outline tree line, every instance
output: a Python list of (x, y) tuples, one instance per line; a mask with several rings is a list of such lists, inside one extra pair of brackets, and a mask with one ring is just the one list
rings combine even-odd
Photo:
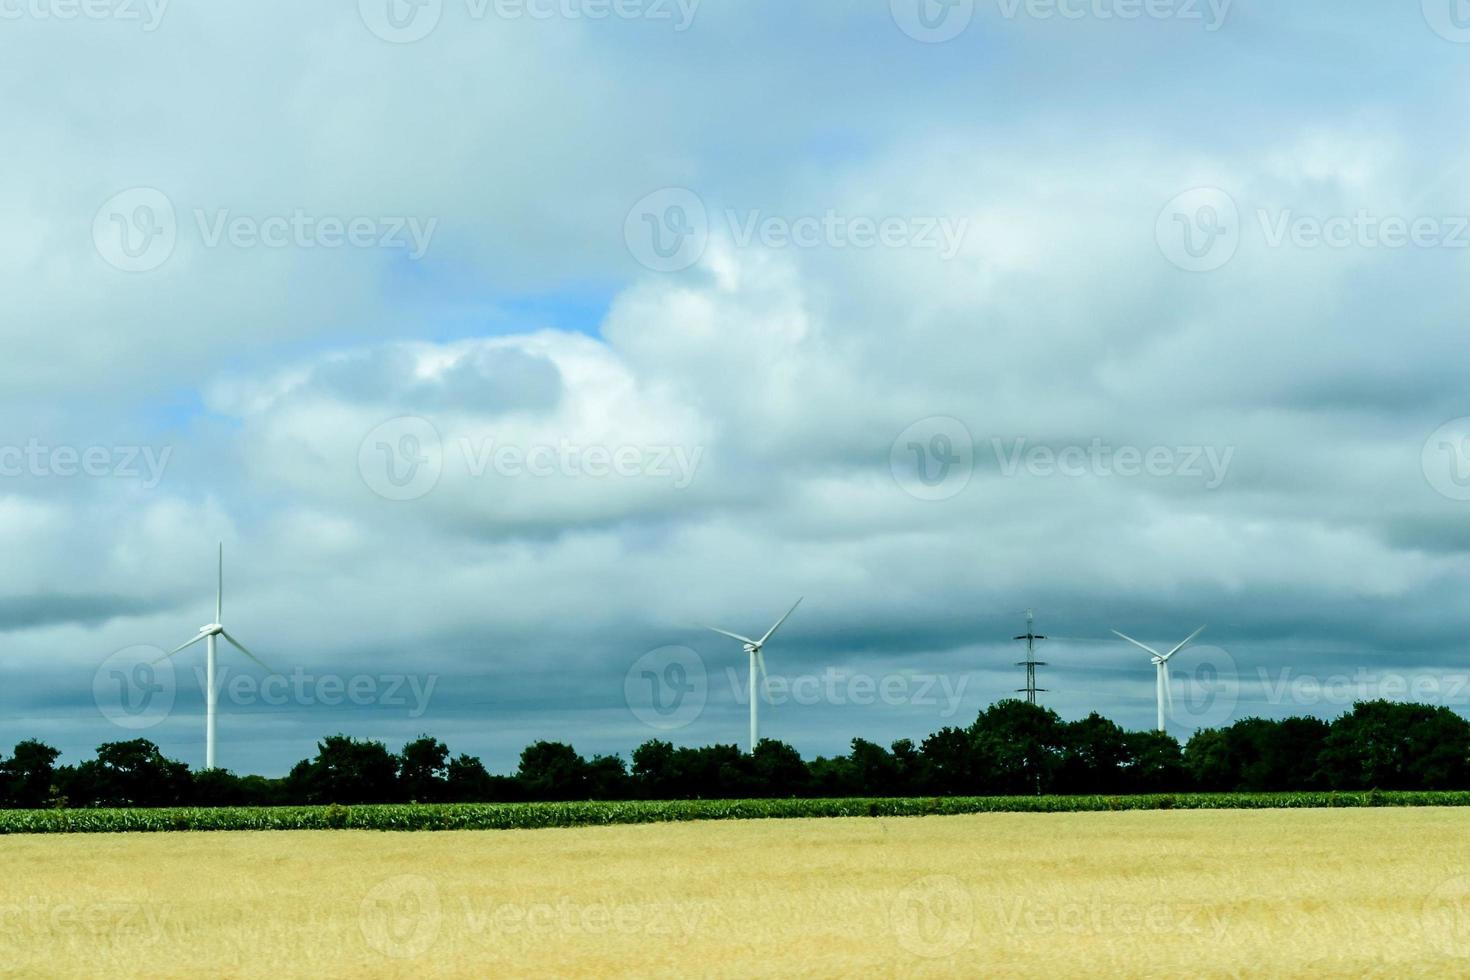
[(473, 755), (453, 755), (444, 743), (426, 734), (394, 752), (381, 742), (334, 735), (320, 741), (315, 757), (299, 762), (282, 778), (240, 775), (224, 770), (191, 771), (145, 738), (102, 744), (92, 760), (58, 766), (59, 751), (36, 740), (22, 741), (0, 764), (0, 805), (9, 808), (344, 804), (407, 802), (497, 802), (642, 799), (919, 796), (1047, 794), (1107, 794), (1202, 791), (1399, 790), (1470, 789), (1470, 723), (1446, 707), (1378, 701), (1360, 703), (1331, 723), (1315, 718), (1243, 719), (1227, 727), (1197, 731), (1185, 744), (1156, 731), (1130, 732), (1096, 713), (1069, 723), (1047, 708), (1006, 699), (983, 710), (968, 728), (946, 727), (917, 743), (904, 738), (887, 747), (856, 737), (845, 755), (805, 760), (787, 743), (763, 739), (751, 753), (732, 745), (682, 748), (658, 739), (635, 748), (628, 763), (619, 756), (584, 757), (564, 742), (539, 741), (523, 749), (513, 775), (494, 775)]

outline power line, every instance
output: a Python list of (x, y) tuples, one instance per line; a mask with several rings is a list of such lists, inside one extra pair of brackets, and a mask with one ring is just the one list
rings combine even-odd
[(1034, 613), (1029, 608), (1026, 612), (1027, 624), (1027, 633), (1014, 637), (1016, 641), (1026, 640), (1026, 659), (1015, 664), (1026, 668), (1026, 686), (1016, 691), (1018, 693), (1025, 693), (1029, 704), (1037, 704), (1037, 693), (1046, 693), (1046, 689), (1036, 687), (1036, 667), (1048, 665), (1035, 659), (1035, 642), (1047, 639), (1044, 635), (1036, 634), (1034, 630)]

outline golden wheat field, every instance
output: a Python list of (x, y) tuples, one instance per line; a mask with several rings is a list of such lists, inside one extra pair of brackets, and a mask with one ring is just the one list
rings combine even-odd
[(1470, 976), (1470, 812), (1445, 809), (1358, 810), (998, 814), (932, 818), (722, 822), (527, 831), (442, 833), (308, 832), (44, 836), (0, 838), (0, 974), (26, 976), (264, 976), (275, 977), (563, 975), (868, 976)]

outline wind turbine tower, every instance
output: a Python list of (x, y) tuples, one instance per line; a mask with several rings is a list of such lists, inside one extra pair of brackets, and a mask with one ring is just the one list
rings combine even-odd
[(1026, 667), (1026, 687), (1017, 689), (1017, 693), (1025, 693), (1028, 704), (1037, 704), (1037, 693), (1046, 693), (1046, 689), (1036, 687), (1036, 667), (1048, 665), (1035, 659), (1035, 642), (1046, 640), (1046, 636), (1034, 633), (1034, 614), (1032, 610), (1026, 610), (1027, 632), (1013, 638), (1018, 641), (1024, 640), (1026, 644), (1026, 659), (1015, 664), (1019, 666)]
[(206, 642), (206, 706), (205, 769), (211, 770), (216, 768), (216, 727), (218, 692), (216, 680), (217, 652), (217, 638), (221, 638), (247, 657), (267, 670), (271, 670), (222, 626), (223, 556), (221, 542), (218, 553), (216, 610), (213, 621), (200, 627), (195, 636), (157, 659), (155, 663), (161, 662), (202, 640)]
[(795, 604), (758, 640), (715, 627), (707, 627), (712, 631), (739, 641), (743, 644), (743, 648), (749, 657), (749, 728), (750, 750), (753, 754), (759, 742), (758, 711), (759, 691), (757, 680), (758, 673), (762, 688), (766, 677), (766, 671), (763, 649), (772, 636), (801, 603), (802, 599), (798, 598)]

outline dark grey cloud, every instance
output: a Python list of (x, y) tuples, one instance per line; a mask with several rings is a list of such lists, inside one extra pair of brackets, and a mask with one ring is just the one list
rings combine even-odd
[[(840, 751), (849, 737), (917, 738), (1015, 690), (1021, 609), (1038, 610), (1049, 703), (1070, 718), (1096, 709), (1138, 728), (1153, 718), (1150, 668), (1108, 630), (1164, 643), (1208, 622), (1195, 658), (1180, 663), (1181, 692), (1226, 664), (1238, 678), (1228, 711), (1180, 716), (1176, 734), (1250, 712), (1335, 714), (1346, 706), (1282, 684), (1364, 670), (1453, 679), (1465, 656), (1468, 504), (1425, 441), (1446, 421), (1470, 415), (1461, 384), (1469, 249), (1272, 246), (1258, 215), (1448, 217), (1470, 212), (1462, 183), (1465, 47), (1440, 38), (1416, 11), (1236, 5), (1218, 32), (1179, 22), (1007, 18), (982, 3), (968, 29), (942, 46), (906, 37), (883, 6), (704, 5), (687, 33), (622, 22), (458, 23), (410, 46), (373, 38), (354, 10), (274, 3), (248, 12), (172, 7), (156, 32), (116, 38), (87, 23), (10, 22), (12, 109), (0, 122), (11, 180), (1, 192), (1, 446), (171, 447), (161, 482), (34, 472), (0, 479), (0, 536), (15, 559), (0, 567), (0, 743), (40, 734), (75, 758), (107, 738), (130, 737), (94, 704), (94, 678), (114, 651), (181, 641), (211, 613), (214, 542), (226, 541), (230, 628), (284, 671), (439, 679), (421, 717), (387, 704), (232, 703), (222, 726), (222, 758), (233, 767), (280, 773), (332, 730), (402, 741), (427, 729), (504, 771), (535, 737), (623, 753), (656, 734), (624, 701), (628, 671), (644, 653), (672, 643), (697, 650), (712, 681), (704, 712), (668, 737), (689, 742), (743, 740), (742, 654), (698, 626), (758, 630), (799, 594), (808, 597), (769, 655), (782, 676), (964, 679), (955, 709), (829, 696), (771, 707), (767, 731), (810, 753)], [(259, 220), (300, 211), (316, 216), (436, 219), (422, 259), (376, 249), (218, 247), (201, 237), (196, 211)], [(742, 245), (734, 232), (749, 213), (763, 218), (924, 216), (968, 222), (961, 249), (947, 261), (921, 249)], [(180, 221), (174, 254), (150, 273), (118, 270), (87, 233), (103, 202), (129, 187), (161, 190)], [(711, 219), (702, 262), (669, 275), (644, 268), (624, 237), (632, 204), (662, 187), (691, 188)], [(1242, 220), (1238, 249), (1219, 270), (1193, 273), (1170, 261), (1155, 225), (1169, 200), (1197, 186), (1224, 189)], [(1232, 452), (1223, 479), (1008, 464), (991, 441), (1060, 455), (1092, 447)], [(969, 482), (941, 499), (925, 499), (893, 464), (898, 434), (939, 416), (957, 420), (974, 443)], [(398, 460), (397, 478), (441, 467), (412, 499), (395, 499), (363, 461), (364, 440), (407, 415), (432, 423), (440, 456)], [(202, 755), (197, 652), (179, 658), (176, 706), (145, 734), (192, 763)], [(493, 448), (553, 453), (543, 474), (497, 471)], [(588, 475), (586, 449), (635, 453), (629, 475)], [(698, 453), (683, 482), (654, 472), (660, 451)], [(1465, 693), (1433, 695), (1466, 711)]]

